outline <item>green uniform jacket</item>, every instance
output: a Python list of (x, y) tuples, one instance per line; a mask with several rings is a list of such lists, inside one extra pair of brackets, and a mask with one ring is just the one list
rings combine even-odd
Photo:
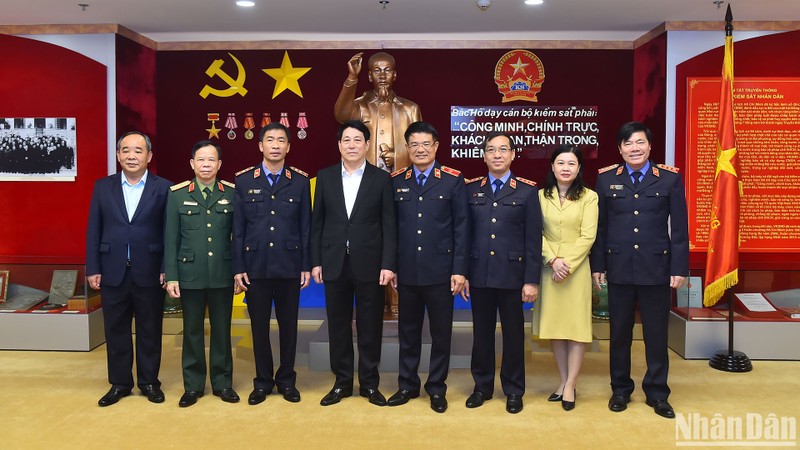
[(232, 221), (234, 209), (233, 201), (235, 192), (234, 184), (224, 181), (217, 180), (213, 191), (207, 200), (203, 198), (200, 185), (194, 181), (188, 181), (172, 186), (167, 202), (165, 238), (165, 275), (167, 281), (178, 281), (181, 289), (192, 289), (225, 288), (233, 285), (233, 278), (231, 270), (231, 259)]

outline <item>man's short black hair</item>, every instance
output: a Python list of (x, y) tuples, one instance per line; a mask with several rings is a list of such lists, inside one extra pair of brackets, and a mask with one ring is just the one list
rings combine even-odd
[(261, 128), (259, 134), (259, 142), (263, 141), (265, 135), (268, 131), (273, 130), (281, 130), (285, 133), (286, 137), (287, 143), (290, 143), (290, 136), (288, 128), (279, 122), (272, 122)]
[(418, 133), (424, 133), (432, 135), (434, 142), (438, 142), (438, 134), (434, 126), (428, 122), (421, 121), (417, 121), (409, 125), (404, 134), (405, 141), (408, 143), (411, 134)]
[(216, 149), (217, 153), (218, 160), (222, 159), (221, 153), (223, 153), (219, 144), (213, 141), (209, 140), (201, 140), (194, 144), (192, 148), (191, 155), (192, 153), (192, 159), (194, 159), (196, 152), (201, 148), (208, 146), (212, 146)]
[(368, 141), (370, 138), (370, 132), (368, 128), (362, 121), (358, 120), (351, 120), (345, 122), (341, 124), (337, 133), (337, 140), (341, 142), (344, 131), (349, 128), (353, 128), (361, 132), (364, 136), (365, 141)]
[(617, 138), (617, 143), (619, 147), (623, 142), (628, 140), (634, 133), (639, 132), (644, 132), (649, 143), (652, 143), (652, 134), (649, 128), (642, 123), (633, 121), (625, 124), (621, 127), (618, 133)]

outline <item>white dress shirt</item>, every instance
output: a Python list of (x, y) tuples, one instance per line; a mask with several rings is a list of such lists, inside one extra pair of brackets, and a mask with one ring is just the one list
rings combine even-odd
[(352, 212), (357, 195), (363, 176), (366, 165), (366, 160), (362, 165), (351, 174), (345, 169), (344, 163), (342, 163), (342, 183), (347, 215), (349, 219)]

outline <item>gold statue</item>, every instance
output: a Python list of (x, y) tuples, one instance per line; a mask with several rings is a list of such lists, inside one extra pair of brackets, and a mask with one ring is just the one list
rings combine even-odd
[(371, 131), (370, 147), (367, 154), (367, 161), (376, 166), (390, 172), (407, 167), (410, 163), (405, 146), (404, 133), (411, 123), (422, 120), (421, 112), (417, 104), (407, 99), (395, 95), (392, 86), (397, 77), (395, 59), (386, 52), (378, 52), (371, 56), (368, 62), (368, 77), (374, 88), (356, 99), (357, 82), (361, 70), (363, 51), (350, 58), (348, 62), (348, 76), (334, 106), (335, 119), (340, 123), (355, 119), (363, 121)]

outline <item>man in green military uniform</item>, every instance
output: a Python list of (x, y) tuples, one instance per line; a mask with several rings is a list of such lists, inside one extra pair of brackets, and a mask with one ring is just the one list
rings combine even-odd
[(231, 268), (231, 230), (233, 214), (234, 184), (216, 179), (221, 163), (221, 147), (212, 141), (204, 140), (193, 145), (190, 164), (195, 174), (194, 180), (184, 182), (171, 187), (167, 202), (165, 240), (165, 273), (169, 295), (182, 301), (184, 330), (182, 360), (185, 393), (178, 402), (181, 407), (191, 406), (204, 394), (206, 371), (204, 340), (204, 320), (207, 306), (211, 329), (210, 334), (209, 369), (213, 394), (230, 403), (239, 402), (239, 397), (232, 387), (231, 321), (233, 294), (233, 280)]

